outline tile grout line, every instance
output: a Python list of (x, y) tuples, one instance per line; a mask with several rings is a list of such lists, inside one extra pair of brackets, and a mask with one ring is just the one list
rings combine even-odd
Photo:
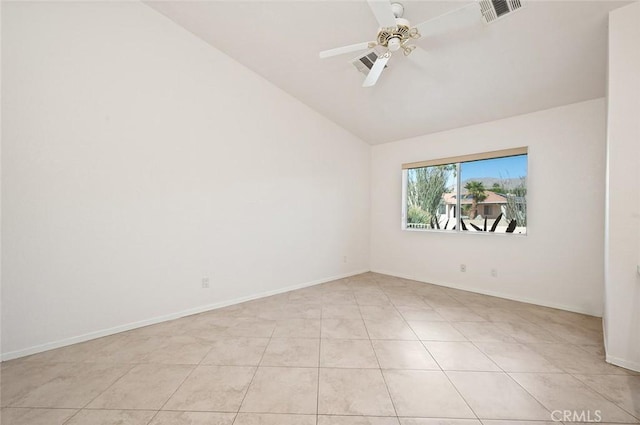
[[(450, 383), (457, 393), (462, 399), (470, 410), (475, 416), (477, 420), (483, 423), (478, 414), (472, 407), (451, 379), (446, 370), (442, 369), (442, 372)], [(431, 354), (430, 352), (424, 343), (424, 341), (421, 341), (425, 349)], [(432, 356), (437, 363), (442, 368), (442, 367), (433, 354)], [(467, 338), (467, 342), (471, 342), (465, 335), (461, 333), (466, 340)], [(490, 358), (489, 360), (496, 364)], [(502, 370), (497, 364), (495, 365)], [(452, 322), (447, 322), (450, 324)]]
[[(628, 413), (631, 417), (635, 418), (640, 421), (640, 415), (637, 415), (629, 411), (625, 408), (612, 399), (596, 390), (576, 376), (574, 375), (578, 375), (570, 372), (566, 373), (575, 379), (583, 386), (593, 393), (597, 395), (602, 397), (626, 413)], [(626, 376), (624, 375), (611, 375), (604, 374), (596, 376)], [(632, 374), (627, 376), (633, 376)], [(591, 375), (589, 374), (583, 374), (586, 375)]]
[(249, 390), (261, 365), (264, 358), (266, 352), (273, 338), (273, 336), (277, 327), (277, 320), (275, 320), (274, 326), (269, 337), (269, 340), (263, 349), (262, 354), (258, 363), (255, 367), (255, 370), (251, 379), (247, 385), (247, 388), (245, 392), (241, 401), (238, 406), (238, 409), (234, 418), (231, 425), (235, 424), (237, 420)]
[[(371, 279), (366, 281), (347, 282), (347, 286), (348, 292), (354, 296), (362, 289), (363, 299), (363, 305), (359, 304), (357, 296), (355, 305), (357, 306), (361, 321), (364, 325), (367, 337), (371, 346), (377, 361), (378, 367), (382, 374), (389, 396), (391, 396), (387, 382), (380, 364), (378, 355), (375, 349), (365, 320), (363, 316), (361, 307), (366, 306), (376, 306), (379, 304), (371, 304), (379, 301), (376, 294), (370, 294), (366, 293), (366, 289), (375, 285), (388, 299), (390, 295), (397, 300), (397, 304), (390, 300), (388, 305), (394, 309), (398, 313), (405, 324), (417, 336), (416, 332), (409, 324), (403, 313), (400, 312), (400, 308), (406, 306), (411, 308), (412, 302), (411, 297), (417, 295), (419, 299), (423, 300), (427, 307), (433, 307), (428, 304), (428, 295), (423, 295), (423, 291), (420, 288), (412, 286), (408, 283), (404, 283), (404, 281), (389, 281), (387, 286), (383, 280), (375, 279)], [(131, 367), (117, 378), (96, 396), (81, 408), (71, 408), (76, 411), (63, 422), (67, 424), (75, 418), (83, 411), (99, 410), (114, 411), (120, 410), (123, 411), (139, 411), (146, 410), (150, 412), (156, 409), (100, 409), (86, 407), (120, 381), (123, 377), (127, 375), (136, 367), (143, 364), (154, 364), (152, 363), (124, 363)], [(579, 382), (580, 386), (587, 389), (587, 391), (600, 399), (608, 401), (622, 412), (626, 412), (632, 417), (637, 417), (603, 393), (601, 394), (596, 388), (601, 388), (589, 385), (577, 377), (581, 372), (568, 372), (566, 368), (559, 368), (560, 372), (552, 372), (556, 375), (567, 375)], [(501, 373), (506, 374), (512, 382), (514, 382), (546, 410), (549, 411), (544, 405), (516, 380), (512, 375), (520, 373), (526, 374), (527, 372), (508, 372), (490, 357), (477, 345), (483, 341), (473, 341), (465, 335), (463, 335), (467, 342), (471, 342), (472, 345), (491, 361), (491, 363), (497, 365), (498, 371), (487, 371), (485, 372)], [(324, 319), (323, 308), (323, 304), (321, 301), (320, 306), (320, 335), (318, 349), (318, 376), (317, 395), (316, 420), (316, 425), (319, 423), (320, 374), (321, 370), (322, 340), (322, 323)], [(257, 374), (258, 369), (262, 366), (267, 349), (274, 338), (274, 336), (277, 325), (275, 325), (271, 332), (266, 345), (262, 351), (262, 354), (251, 379), (248, 385), (235, 417), (233, 419), (234, 424), (237, 420), (238, 413), (245, 401), (249, 389)], [(579, 344), (571, 343), (568, 339), (556, 335), (556, 332), (549, 331), (548, 334), (559, 340), (557, 341), (548, 341), (536, 342), (541, 345), (545, 344), (561, 344), (576, 347), (582, 352), (593, 354), (594, 358), (598, 357), (595, 352), (584, 344), (584, 347)], [(197, 365), (189, 364), (193, 367), (187, 376), (182, 381), (173, 393), (160, 409), (156, 411), (147, 424), (153, 421), (174, 395), (184, 384), (199, 366), (202, 365), (204, 360), (214, 348), (212, 346)], [(459, 294), (449, 294), (445, 292), (445, 296), (458, 303), (460, 307), (469, 309), (473, 313), (478, 314), (478, 310), (484, 307), (473, 299), (466, 299), (476, 308), (467, 307), (465, 303), (466, 298), (456, 296)], [(239, 314), (243, 318), (261, 318), (260, 314), (251, 314), (254, 309), (245, 309), (234, 313), (230, 319), (232, 319)], [(435, 363), (445, 375), (465, 402), (467, 401), (458, 390), (449, 377), (447, 373), (456, 371), (451, 370), (445, 371), (436, 359), (432, 357)], [(533, 325), (531, 330), (535, 331), (539, 329), (544, 330), (542, 324), (528, 321), (523, 317), (528, 326)], [(292, 304), (295, 306), (307, 304), (317, 304), (317, 297), (315, 298), (308, 296), (303, 304), (296, 303)], [(575, 322), (570, 316), (565, 320), (563, 316), (557, 316), (558, 320), (563, 319), (564, 321), (557, 323), (560, 325), (565, 324), (568, 326)], [(584, 375), (609, 376), (628, 376), (626, 375), (619, 375), (608, 373), (584, 373)], [(483, 424), (492, 419), (480, 419), (467, 402), (467, 404), (478, 420)], [(431, 354), (426, 346), (426, 342), (418, 338), (418, 341), (430, 356)], [(85, 364), (85, 362), (49, 362), (45, 361), (44, 364), (66, 363), (70, 364), (74, 364), (78, 363)], [(518, 340), (513, 342), (524, 346), (531, 350), (528, 343)], [(532, 311), (533, 318), (543, 317), (542, 312)], [(454, 328), (459, 329), (454, 325), (461, 322), (454, 322), (445, 319), (444, 322), (451, 324)], [(12, 407), (18, 409), (46, 409), (48, 408), (20, 407)], [(393, 398), (390, 397), (395, 410), (397, 421), (399, 419)], [(286, 307), (290, 301), (288, 298), (283, 301), (282, 307)], [(531, 374), (551, 374), (551, 372), (529, 372)], [(261, 305), (255, 304), (259, 311), (264, 311)], [(505, 319), (498, 322), (500, 323), (512, 323)], [(475, 370), (473, 371), (463, 370), (460, 372), (484, 372)], [(486, 319), (483, 323), (497, 323)], [(353, 339), (351, 338), (337, 338), (336, 340)], [(348, 415), (337, 415), (340, 416), (363, 416), (361, 415)], [(396, 339), (400, 341), (414, 341), (405, 339)], [(52, 409), (67, 409), (61, 407), (49, 408)], [(589, 372), (590, 366), (585, 364), (585, 367)], [(580, 337), (583, 334), (576, 334), (576, 338)], [(538, 354), (543, 358), (547, 359), (548, 357)], [(352, 368), (337, 368), (340, 369), (354, 369)], [(342, 287), (335, 287), (341, 291)], [(486, 307), (491, 307), (491, 304), (487, 304)], [(333, 289), (333, 287), (327, 287), (327, 289)], [(328, 295), (334, 295), (330, 291)], [(436, 309), (432, 308), (430, 309), (436, 312)], [(439, 296), (435, 292), (434, 296)], [(379, 311), (384, 313), (384, 309)], [(443, 303), (447, 300), (442, 299)], [(292, 294), (297, 291), (291, 291)], [(313, 293), (309, 295), (318, 295)], [(447, 308), (446, 305), (441, 308)], [(92, 363), (96, 365), (101, 363)], [(109, 363), (113, 365), (118, 363)], [(237, 365), (228, 365), (231, 366), (239, 366)], [(417, 370), (425, 370), (423, 369), (414, 369)], [(170, 409), (166, 411), (174, 411)], [(38, 363), (38, 360), (33, 363)], [(529, 312), (522, 312), (524, 314)], [(292, 368), (295, 366), (288, 366)], [(473, 320), (468, 322), (474, 322)], [(11, 406), (5, 406), (11, 408)]]
[(213, 343), (207, 352), (201, 359), (197, 364), (193, 365), (192, 369), (187, 375), (180, 383), (172, 393), (162, 405), (155, 413), (147, 423), (147, 425), (151, 424), (166, 405), (188, 379), (193, 373), (202, 363), (209, 354), (213, 349)]
[[(551, 414), (551, 412), (548, 407), (544, 404), (511, 375), (512, 373), (531, 374), (543, 374), (547, 375), (551, 374), (558, 375), (567, 375), (578, 381), (581, 385), (594, 394), (610, 402), (624, 412), (629, 414), (630, 416), (640, 420), (640, 417), (638, 417), (621, 406), (614, 401), (610, 399), (605, 395), (598, 392), (590, 387), (578, 378), (572, 373), (566, 370), (566, 368), (559, 366), (554, 363), (547, 357), (532, 350), (535, 353), (539, 355), (555, 367), (556, 367), (563, 372), (510, 372), (504, 371), (509, 377), (513, 381), (532, 397)], [(626, 376), (624, 375), (592, 374), (598, 376)], [(576, 344), (568, 343), (561, 343), (565, 345), (577, 346)], [(519, 343), (525, 345), (529, 350), (530, 348), (524, 343)]]
[[(107, 391), (118, 382), (126, 375), (131, 372), (134, 368), (138, 366), (138, 364), (126, 364), (130, 366), (121, 376), (116, 379), (102, 391), (86, 403), (76, 411), (73, 415), (63, 422), (63, 425), (67, 424), (91, 403)], [(102, 363), (94, 363), (97, 364), (104, 364)], [(118, 365), (115, 362), (114, 365)]]
[[(372, 342), (371, 343), (371, 338), (366, 322), (362, 316), (362, 312), (360, 303), (358, 302), (356, 297), (356, 303), (364, 324), (365, 330), (367, 332), (368, 340), (375, 357), (378, 364), (379, 370), (386, 388), (388, 396), (394, 410), (396, 420), (399, 424), (399, 418), (397, 409), (389, 388), (389, 386), (385, 377), (382, 369), (376, 352)], [(376, 286), (380, 287), (379, 286), (376, 281)]]
[[(452, 386), (456, 392), (464, 402), (476, 418), (476, 419), (480, 421), (480, 419), (478, 415), (468, 402), (463, 396), (447, 374), (442, 368), (442, 367), (435, 357), (433, 356), (424, 343), (419, 337), (415, 331), (406, 320), (402, 314), (397, 308), (395, 304), (392, 302), (393, 307), (398, 313), (402, 319), (415, 335), (418, 340), (429, 354), (436, 362), (441, 369), (441, 371)], [(466, 336), (462, 335), (467, 339)], [(419, 298), (422, 300), (422, 297)]]
[[(614, 401), (594, 390), (584, 383), (572, 373), (567, 371), (566, 369), (555, 364), (545, 356), (538, 353), (528, 347), (527, 343), (521, 341), (516, 339), (514, 344), (524, 346), (547, 361), (553, 366), (561, 370), (563, 372), (510, 372), (505, 370), (486, 354), (476, 343), (476, 342), (469, 339), (469, 341), (501, 370), (506, 375), (545, 409), (551, 415), (549, 408), (517, 381), (511, 374), (512, 373), (552, 374), (561, 375), (569, 375), (580, 382), (585, 387), (597, 395), (599, 395), (611, 402), (616, 406), (633, 417), (636, 417)], [(559, 344), (575, 346), (576, 348), (581, 349), (578, 345), (560, 337), (562, 340), (555, 342), (536, 342), (538, 343)], [(535, 327), (542, 329), (538, 324), (531, 322)], [(557, 338), (557, 336), (549, 332), (546, 332), (553, 336)], [(512, 323), (510, 322), (506, 322), (500, 321), (500, 323)], [(488, 321), (490, 323), (494, 323), (496, 322)], [(493, 341), (499, 343), (502, 341)], [(585, 349), (581, 351), (587, 352)]]
[[(475, 342), (470, 339), (454, 326), (456, 325), (451, 325), (455, 328), (466, 338), (469, 343), (470, 343), (500, 370), (504, 374), (512, 381), (516, 383), (520, 387), (534, 400), (545, 410), (550, 414), (549, 409), (528, 391), (518, 382), (506, 371), (498, 364), (485, 353), (481, 348), (477, 346)], [(443, 370), (445, 374), (449, 380), (456, 390), (460, 395), (466, 401), (458, 389), (452, 381), (446, 371)], [(478, 419), (483, 423), (483, 421), (471, 407), (469, 404), (469, 406), (472, 410)], [(478, 371), (466, 371), (469, 372), (480, 372)], [(485, 418), (484, 420), (493, 420)], [(519, 344), (521, 342), (515, 341)], [(494, 323), (490, 321), (486, 322)]]
[[(472, 341), (470, 341), (478, 350), (497, 366), (504, 375), (505, 375), (513, 382), (521, 388), (534, 400), (549, 414), (549, 418), (552, 419), (551, 412), (548, 407), (544, 404), (530, 392), (525, 388), (505, 370), (498, 364), (492, 359), (479, 347)], [(490, 419), (484, 419), (487, 420), (492, 420)]]
[(318, 360), (317, 385), (316, 410), (316, 425), (318, 425), (319, 421), (319, 410), (320, 388), (320, 372), (322, 352), (322, 338), (323, 312), (324, 304), (320, 303), (320, 326), (319, 335)]

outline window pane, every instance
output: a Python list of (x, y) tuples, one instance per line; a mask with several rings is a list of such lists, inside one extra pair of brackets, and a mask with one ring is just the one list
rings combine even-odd
[(482, 160), (461, 163), (461, 230), (506, 233), (526, 234), (527, 218), (526, 198), (527, 186), (527, 154), (508, 157)]
[(456, 194), (456, 164), (451, 164), (409, 169), (407, 169), (406, 203), (406, 228), (422, 230), (432, 229), (441, 230), (454, 230), (455, 226)]

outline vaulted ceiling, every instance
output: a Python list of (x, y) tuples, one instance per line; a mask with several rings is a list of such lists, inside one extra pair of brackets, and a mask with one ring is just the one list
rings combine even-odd
[[(365, 0), (343, 1), (154, 1), (147, 4), (325, 116), (372, 145), (498, 119), (604, 96), (606, 87), (607, 22), (608, 12), (627, 3), (607, 1), (528, 1), (522, 9), (491, 24), (483, 24), (479, 11), (477, 22), (433, 37), (417, 40), (418, 49), (407, 58), (399, 52), (394, 54), (378, 83), (369, 89), (360, 87), (365, 77), (350, 62), (358, 53), (322, 59), (317, 54), (322, 50), (375, 39), (378, 23)], [(417, 24), (470, 3), (455, 1), (401, 1), (405, 9), (404, 17)]]

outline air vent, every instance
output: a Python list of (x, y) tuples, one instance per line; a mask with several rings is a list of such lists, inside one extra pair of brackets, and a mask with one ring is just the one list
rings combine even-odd
[(367, 52), (363, 55), (353, 60), (352, 62), (356, 69), (366, 75), (367, 75), (375, 62), (380, 55), (384, 53), (385, 50), (378, 51), (376, 48)]
[(485, 22), (490, 23), (495, 21), (523, 7), (523, 4), (521, 0), (480, 0), (481, 11)]
[(364, 66), (370, 70), (377, 59), (377, 56), (375, 52), (372, 52), (360, 58), (359, 59), (359, 60)]

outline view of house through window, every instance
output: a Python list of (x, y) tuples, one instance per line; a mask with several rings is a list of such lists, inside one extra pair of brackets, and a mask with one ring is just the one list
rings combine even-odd
[(408, 164), (404, 165), (403, 212), (403, 228), (413, 230), (435, 230), (526, 234), (527, 218), (527, 158), (526, 147), (513, 150), (461, 157), (455, 162), (428, 161), (424, 163)]

